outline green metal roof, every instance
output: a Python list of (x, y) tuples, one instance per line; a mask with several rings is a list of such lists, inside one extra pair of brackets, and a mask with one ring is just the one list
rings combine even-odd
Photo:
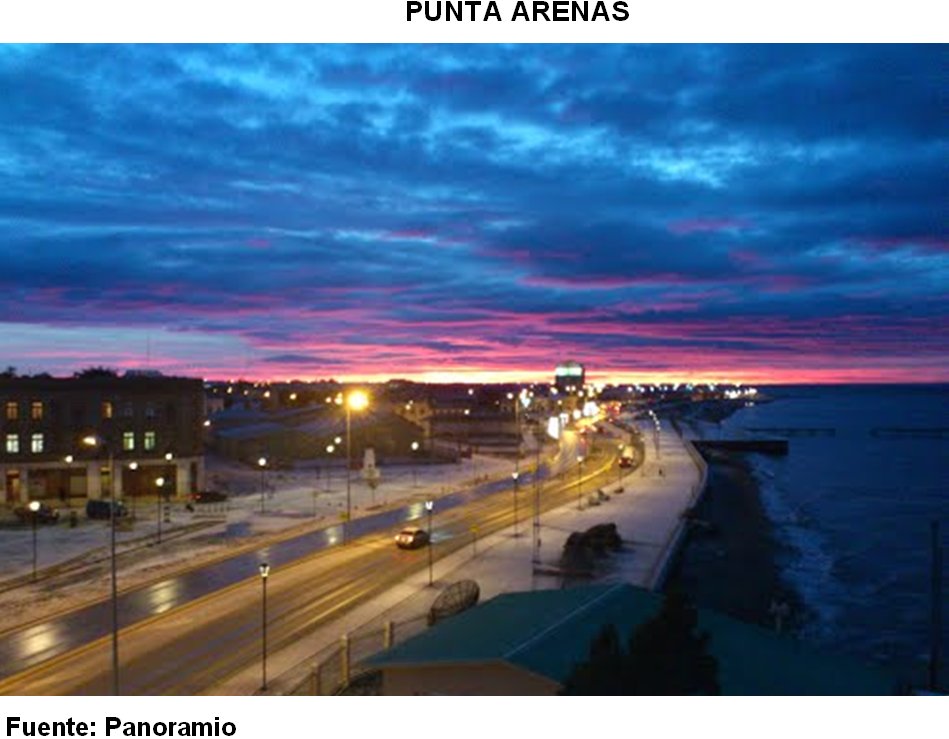
[[(662, 601), (662, 595), (626, 584), (504, 594), (447, 620), (369, 661), (369, 667), (428, 666), (503, 661), (562, 683), (577, 662), (586, 659), (590, 642), (605, 624), (614, 623), (624, 641), (633, 628), (657, 612)], [(723, 694), (746, 695), (864, 695), (893, 694), (897, 680), (885, 671), (842, 657), (821, 653), (795, 639), (709, 611), (699, 609), (699, 628), (711, 634), (710, 649), (719, 662), (719, 680)]]

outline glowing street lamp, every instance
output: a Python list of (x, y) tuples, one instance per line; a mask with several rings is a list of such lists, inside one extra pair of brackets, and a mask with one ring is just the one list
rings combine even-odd
[(116, 532), (116, 512), (114, 462), (113, 452), (110, 445), (106, 439), (100, 436), (89, 435), (82, 438), (82, 442), (85, 446), (93, 448), (99, 447), (108, 453), (108, 461), (110, 492), (110, 553), (111, 587), (112, 663), (113, 693), (119, 696), (118, 621), (117, 589)]
[(260, 470), (260, 499), (261, 513), (265, 513), (265, 474), (268, 461), (266, 457), (262, 456), (258, 458), (257, 463)]
[(419, 442), (414, 440), (411, 445), (411, 449), (413, 454), (413, 486), (418, 488), (417, 473), (417, 453), (420, 447)]
[(262, 585), (262, 679), (261, 690), (267, 691), (267, 587), (267, 582), (270, 572), (270, 566), (267, 562), (263, 562), (258, 567)]
[(369, 399), (367, 394), (361, 390), (354, 390), (348, 394), (345, 400), (346, 416), (346, 449), (347, 457), (346, 480), (347, 485), (346, 492), (346, 520), (348, 523), (351, 519), (352, 508), (351, 501), (351, 469), (352, 465), (351, 418), (352, 411), (361, 411), (366, 409), (369, 404)]
[(518, 495), (519, 473), (518, 471), (514, 471), (511, 476), (513, 481), (513, 511), (514, 515), (513, 534), (514, 538), (518, 536)]
[(32, 580), (35, 582), (37, 578), (37, 525), (38, 513), (41, 506), (40, 502), (34, 500), (29, 503), (28, 507), (31, 513), (32, 531)]
[(157, 488), (157, 544), (161, 544), (162, 534), (163, 504), (165, 479), (165, 478), (161, 476), (155, 479), (155, 483)]
[[(329, 493), (331, 489), (331, 478), (332, 466), (327, 464), (326, 485), (326, 492)], [(332, 455), (336, 448), (334, 444), (330, 444), (326, 446), (326, 451), (328, 455)]]
[(429, 582), (429, 586), (433, 587), (433, 553), (432, 530), (432, 521), (434, 504), (434, 500), (425, 500), (425, 508), (427, 513), (428, 525), (428, 548)]

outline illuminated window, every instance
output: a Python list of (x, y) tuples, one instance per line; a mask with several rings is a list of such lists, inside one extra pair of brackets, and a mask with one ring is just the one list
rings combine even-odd
[(16, 434), (6, 434), (5, 448), (7, 453), (14, 454), (19, 453), (19, 436)]
[(156, 435), (155, 431), (145, 431), (144, 434), (144, 441), (143, 439), (144, 450), (149, 451), (156, 449)]
[(42, 401), (31, 401), (31, 416), (32, 420), (42, 420), (43, 416), (43, 405)]
[(42, 453), (44, 449), (44, 437), (43, 433), (33, 433), (31, 436), (31, 453)]
[(133, 451), (135, 448), (135, 436), (133, 431), (127, 431), (123, 432), (122, 439), (122, 447), (124, 451)]
[(19, 415), (19, 409), (17, 401), (8, 401), (5, 406), (6, 420), (17, 420)]
[(104, 419), (111, 419), (113, 416), (113, 406), (111, 401), (103, 401), (101, 405), (101, 417)]

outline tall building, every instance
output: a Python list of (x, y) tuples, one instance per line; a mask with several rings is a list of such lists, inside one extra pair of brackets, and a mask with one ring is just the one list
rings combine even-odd
[[(163, 477), (165, 494), (180, 495), (202, 489), (204, 482), (203, 441), (204, 397), (202, 380), (196, 379), (144, 376), (117, 376), (104, 373), (74, 378), (29, 377), (0, 379), (0, 504), (18, 505), (30, 500), (108, 497), (114, 488), (116, 498), (155, 494), (157, 478)], [(82, 441), (92, 435), (100, 441), (94, 447)]]
[(583, 388), (585, 380), (585, 368), (580, 364), (573, 361), (567, 361), (557, 366), (555, 370), (555, 379), (554, 383), (559, 392), (564, 393), (570, 393), (579, 391)]

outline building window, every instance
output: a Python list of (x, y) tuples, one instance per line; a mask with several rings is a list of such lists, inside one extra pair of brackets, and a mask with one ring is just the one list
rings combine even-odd
[(122, 414), (124, 417), (131, 418), (133, 415), (134, 410), (133, 409), (133, 404), (130, 402), (124, 402), (122, 406)]
[(31, 401), (31, 420), (42, 420), (44, 410), (42, 401)]
[(149, 419), (154, 419), (156, 416), (156, 410), (154, 402), (147, 402), (145, 409), (145, 417)]
[(123, 432), (122, 441), (122, 447), (124, 451), (133, 451), (135, 448), (135, 436), (133, 431), (127, 431)]
[(149, 451), (153, 451), (156, 447), (156, 435), (155, 431), (145, 431), (144, 436), (144, 450)]
[(111, 419), (113, 416), (113, 406), (111, 401), (103, 401), (101, 405), (101, 415), (102, 419)]
[(7, 420), (17, 420), (19, 415), (19, 409), (17, 401), (7, 401), (5, 408), (5, 414)]
[(6, 437), (5, 448), (7, 453), (11, 454), (15, 454), (19, 453), (19, 436), (16, 434), (7, 434)]
[(33, 433), (31, 436), (31, 453), (42, 453), (44, 450), (44, 437), (43, 433)]

